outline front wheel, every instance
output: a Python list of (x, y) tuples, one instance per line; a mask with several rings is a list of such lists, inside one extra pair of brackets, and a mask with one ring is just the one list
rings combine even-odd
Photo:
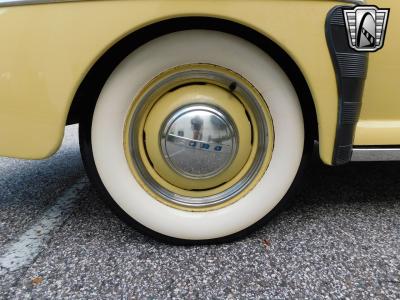
[(285, 196), (295, 179), (302, 161), (304, 145), (304, 125), (300, 103), (291, 82), (276, 62), (264, 52), (249, 42), (229, 34), (206, 30), (187, 30), (166, 35), (145, 44), (126, 57), (109, 77), (89, 118), (80, 124), (80, 135), (82, 154), (89, 176), (94, 184), (117, 214), (137, 228), (159, 238), (167, 238), (171, 241), (212, 241), (234, 237), (264, 220)]

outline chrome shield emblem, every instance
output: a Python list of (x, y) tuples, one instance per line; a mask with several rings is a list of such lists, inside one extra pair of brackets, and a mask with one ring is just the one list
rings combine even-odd
[(357, 6), (351, 9), (343, 9), (348, 36), (349, 44), (352, 49), (363, 52), (373, 52), (377, 51), (383, 47), (390, 9), (381, 9), (375, 6)]

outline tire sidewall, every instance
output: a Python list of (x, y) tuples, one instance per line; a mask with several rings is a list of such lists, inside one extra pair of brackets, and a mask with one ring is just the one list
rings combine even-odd
[[(264, 52), (247, 41), (225, 33), (202, 30), (189, 30), (170, 34), (154, 40), (144, 45), (125, 58), (114, 71), (104, 86), (93, 112), (92, 120), (86, 144), (90, 144), (91, 151), (84, 156), (92, 155), (95, 172), (100, 183), (123, 213), (125, 218), (129, 217), (148, 229), (161, 235), (184, 240), (211, 240), (233, 235), (253, 225), (267, 215), (286, 194), (295, 178), (302, 160), (304, 144), (304, 128), (301, 109), (296, 93), (290, 81), (278, 65)], [(154, 199), (141, 188), (130, 171), (125, 156), (123, 145), (123, 129), (128, 111), (135, 96), (148, 81), (167, 69), (182, 64), (189, 63), (211, 63), (231, 69), (244, 77), (256, 87), (266, 101), (273, 118), (275, 137), (273, 154), (268, 169), (258, 184), (251, 192), (235, 203), (219, 210), (198, 213), (179, 210), (165, 205)]]

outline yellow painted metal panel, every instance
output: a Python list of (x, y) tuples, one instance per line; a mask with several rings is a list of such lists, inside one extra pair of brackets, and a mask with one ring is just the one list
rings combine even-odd
[(382, 8), (391, 8), (385, 43), (383, 49), (378, 52), (369, 54), (369, 68), (363, 98), (360, 120), (357, 126), (355, 140), (356, 145), (400, 145), (400, 38), (400, 1), (396, 0), (370, 0), (368, 4), (374, 4)]
[(333, 6), (340, 3), (333, 1), (314, 1), (250, 0), (242, 1), (174, 0), (166, 1), (144, 0), (145, 1), (91, 1), (70, 3), (13, 7), (0, 9), (0, 38), (2, 42), (0, 48), (0, 155), (37, 159), (51, 155), (58, 148), (62, 138), (66, 117), (76, 89), (94, 62), (112, 45), (124, 36), (146, 25), (164, 19), (181, 16), (209, 16), (223, 18), (235, 21), (256, 29), (273, 40), (289, 53), (302, 70), (309, 85), (315, 101), (319, 124), (320, 142), (320, 155), (324, 162), (331, 163), (336, 128), (337, 108), (337, 93), (335, 76), (325, 39), (325, 19), (328, 12)]

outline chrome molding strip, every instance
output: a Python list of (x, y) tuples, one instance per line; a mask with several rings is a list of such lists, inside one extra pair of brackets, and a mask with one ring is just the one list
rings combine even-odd
[(366, 4), (366, 0), (340, 0), (340, 2), (352, 3), (353, 4), (360, 5), (364, 5)]
[(351, 161), (355, 162), (368, 161), (400, 161), (400, 148), (396, 148), (392, 147), (394, 148), (355, 148), (354, 147), (352, 156)]
[[(72, 2), (91, 1), (89, 0), (0, 0), (0, 7), (20, 6), (25, 5), (46, 4), (52, 4), (59, 3)], [(366, 4), (366, 0), (336, 0), (339, 2), (343, 2), (355, 4), (359, 5), (363, 5)]]
[(84, 1), (82, 0), (0, 0), (0, 7), (20, 6), (25, 5), (47, 4), (51, 4), (69, 2), (73, 2)]

